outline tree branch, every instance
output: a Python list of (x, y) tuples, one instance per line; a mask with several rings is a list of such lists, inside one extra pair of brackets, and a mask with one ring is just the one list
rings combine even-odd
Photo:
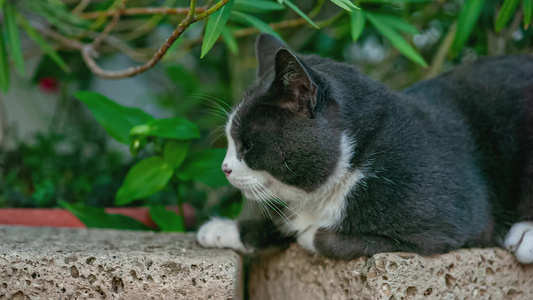
[(144, 72), (153, 67), (166, 53), (172, 45), (190, 25), (203, 19), (214, 13), (223, 7), (229, 0), (221, 0), (210, 8), (195, 16), (194, 12), (196, 11), (196, 0), (191, 0), (190, 8), (190, 12), (187, 13), (187, 16), (172, 33), (172, 34), (153, 56), (149, 61), (144, 64), (117, 71), (111, 71), (105, 70), (98, 66), (93, 57), (96, 53), (93, 45), (87, 45), (82, 48), (82, 57), (89, 68), (93, 73), (102, 78), (113, 79), (125, 78), (134, 76)]

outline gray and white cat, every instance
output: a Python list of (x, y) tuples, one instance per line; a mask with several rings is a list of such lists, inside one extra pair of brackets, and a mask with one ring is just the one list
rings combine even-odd
[(486, 58), (456, 68), (434, 79), (417, 83), (403, 92), (393, 91), (365, 76), (352, 66), (312, 55), (296, 55), (274, 37), (262, 34), (257, 40), (258, 80), (229, 117), (226, 129), (228, 149), (222, 168), (231, 184), (242, 191), (247, 198), (263, 203), (270, 211), (255, 219), (239, 220), (213, 219), (200, 228), (197, 238), (201, 246), (229, 248), (244, 252), (283, 246), (295, 241), (306, 249), (328, 257), (346, 260), (391, 251), (414, 252), (424, 255), (440, 253), (461, 247), (500, 245), (510, 249), (521, 263), (533, 263), (533, 56), (523, 56)]

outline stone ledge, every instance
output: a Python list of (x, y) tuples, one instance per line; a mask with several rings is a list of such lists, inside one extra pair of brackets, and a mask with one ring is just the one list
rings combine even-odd
[(347, 262), (322, 258), (305, 251), (297, 245), (292, 245), (289, 249), (276, 255), (262, 256), (252, 263), (249, 280), (250, 298), (255, 300), (274, 299), (383, 299), (391, 300), (410, 299), (521, 299), (533, 300), (533, 265), (520, 265), (513, 256), (503, 249), (464, 249), (441, 255), (426, 257), (408, 253), (384, 253)]
[(137, 299), (141, 300), (156, 299), (227, 299), (242, 298), (241, 271), (241, 259), (235, 252), (229, 250), (203, 249), (196, 245), (194, 234), (162, 233), (131, 231), (42, 228), (0, 226), (0, 299)]

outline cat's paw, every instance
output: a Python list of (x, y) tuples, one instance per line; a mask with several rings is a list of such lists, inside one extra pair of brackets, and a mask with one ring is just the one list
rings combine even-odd
[(246, 250), (240, 239), (239, 231), (237, 225), (237, 221), (226, 219), (213, 219), (201, 226), (197, 234), (197, 241), (201, 246), (209, 248), (228, 248), (243, 252)]
[(526, 264), (533, 263), (533, 222), (530, 221), (526, 222), (520, 222), (513, 225), (507, 234), (504, 241), (504, 247), (510, 250), (516, 257), (519, 262)]

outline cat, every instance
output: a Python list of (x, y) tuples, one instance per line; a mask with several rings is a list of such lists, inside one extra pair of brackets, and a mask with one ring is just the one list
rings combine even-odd
[(427, 256), (463, 247), (504, 246), (522, 263), (533, 263), (533, 56), (505, 56), (480, 59), (470, 64), (459, 66), (435, 78), (417, 83), (402, 92), (394, 91), (366, 77), (353, 66), (314, 55), (296, 55), (282, 42), (271, 35), (261, 34), (256, 41), (257, 81), (230, 115), (226, 127), (228, 147), (222, 168), (230, 183), (251, 200), (259, 201), (265, 208), (263, 216), (246, 220), (211, 219), (198, 230), (197, 241), (204, 247), (230, 248), (246, 253), (273, 247), (283, 247), (294, 241), (309, 251), (334, 259), (349, 260), (382, 252), (412, 252)]

